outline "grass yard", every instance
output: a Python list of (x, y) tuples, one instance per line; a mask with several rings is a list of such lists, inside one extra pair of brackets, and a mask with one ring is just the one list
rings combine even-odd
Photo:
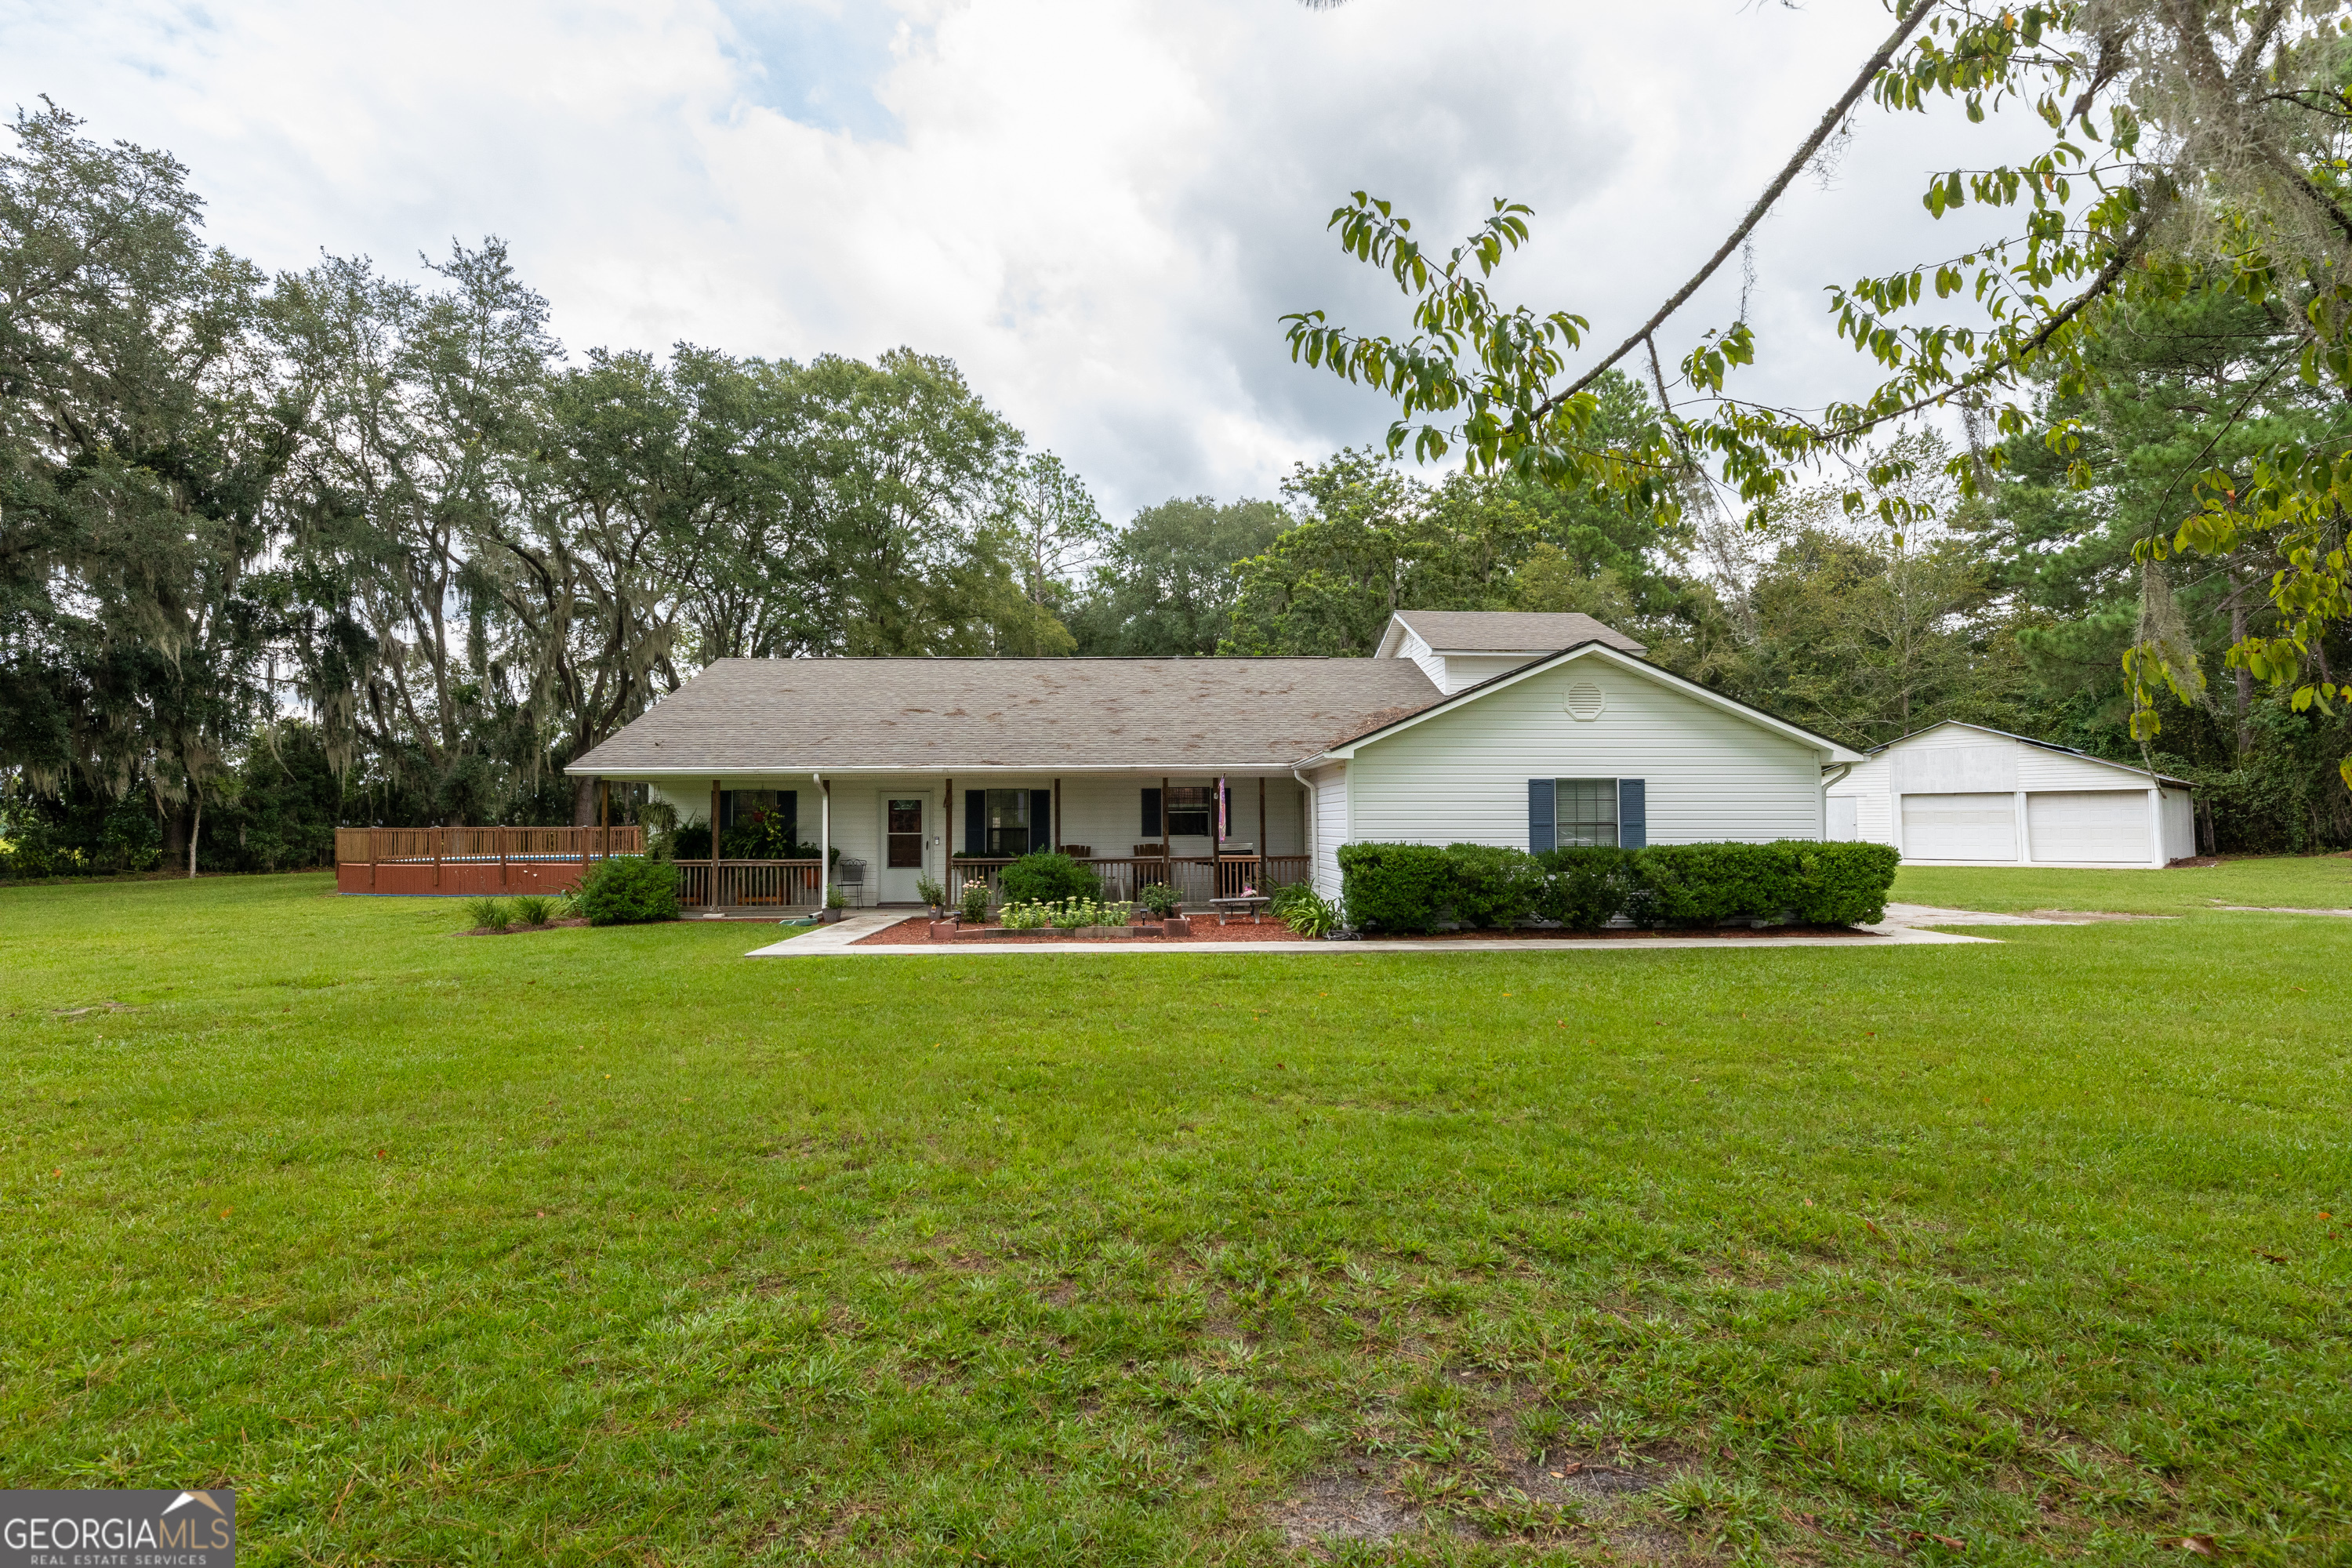
[(2352, 907), (2352, 860), (2158, 873), (1906, 872), (1899, 898), (1985, 908), (2162, 909), (2179, 920), (2000, 930), (2000, 946), (1415, 954), (740, 959), (773, 930), (716, 924), (461, 939), (446, 904), (335, 898), (325, 877), (0, 889), (0, 1447), (6, 1486), (236, 1486), (249, 1563), (994, 1563), (1708, 1562), (2179, 1563), (2189, 1536), (2228, 1563), (2352, 1563), (2352, 1038), (2343, 998), (2352, 921), (2209, 910), (2208, 901)]

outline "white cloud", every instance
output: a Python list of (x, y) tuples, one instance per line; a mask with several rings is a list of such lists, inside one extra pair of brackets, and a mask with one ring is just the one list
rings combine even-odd
[[(1354, 187), (1393, 196), (1432, 239), (1464, 231), (1498, 194), (1537, 207), (1536, 244), (1501, 276), (1512, 293), (1589, 315), (1596, 342), (1612, 344), (1706, 254), (1890, 25), (1878, 5), (1822, 3), (1806, 12), (1728, 0), (1629, 8), (1529, 0), (1366, 0), (1317, 13), (1286, 0), (804, 0), (361, 5), (0, 2), (0, 90), (20, 104), (45, 93), (89, 120), (92, 133), (171, 148), (191, 165), (215, 239), (272, 268), (307, 267), (322, 248), (407, 267), (417, 251), (502, 233), (570, 344), (660, 348), (681, 338), (750, 354), (872, 353), (901, 342), (955, 357), (985, 396), (1083, 472), (1115, 515), (1175, 493), (1269, 494), (1291, 462), (1381, 436), (1388, 405), (1288, 363), (1277, 317), (1310, 304), (1367, 327), (1400, 326), (1399, 298), (1324, 233), (1327, 213)], [(1832, 341), (1820, 306), (1822, 283), (1959, 247), (1918, 211), (1916, 195), (1952, 119), (1895, 121), (1865, 108), (1836, 191), (1802, 186), (1759, 235), (1755, 311), (1768, 361), (1742, 389), (1814, 404), (1867, 384), (1867, 368)], [(1711, 284), (1675, 341), (1731, 318), (1740, 289), (1736, 262)]]

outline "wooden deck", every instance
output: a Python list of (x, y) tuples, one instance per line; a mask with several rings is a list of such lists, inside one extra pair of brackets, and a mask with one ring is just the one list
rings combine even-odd
[(413, 828), (337, 828), (335, 837), (338, 891), (419, 896), (457, 896), (562, 892), (575, 889), (593, 861), (614, 856), (644, 853), (641, 827), (515, 827), (446, 826)]

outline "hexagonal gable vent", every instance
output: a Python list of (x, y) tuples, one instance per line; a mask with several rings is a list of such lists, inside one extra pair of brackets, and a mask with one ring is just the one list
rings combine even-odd
[(1601, 715), (1606, 707), (1605, 694), (1600, 686), (1591, 681), (1578, 681), (1570, 686), (1566, 694), (1565, 706), (1567, 712), (1578, 721), (1591, 721)]

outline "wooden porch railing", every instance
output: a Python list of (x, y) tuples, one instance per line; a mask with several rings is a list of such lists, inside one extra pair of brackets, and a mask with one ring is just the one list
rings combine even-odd
[(712, 897), (712, 863), (707, 859), (677, 861), (680, 906), (709, 911), (741, 909), (815, 909), (819, 902), (818, 860), (719, 860), (717, 868), (716, 899)]
[(515, 827), (453, 826), (398, 828), (336, 828), (336, 860), (341, 864), (386, 864), (516, 860), (576, 860), (644, 853), (644, 835), (639, 826), (603, 827)]
[[(1211, 897), (1237, 897), (1246, 886), (1263, 892), (1274, 887), (1308, 879), (1310, 861), (1308, 856), (1254, 856), (1098, 857), (1079, 859), (1101, 879), (1108, 900), (1133, 901), (1141, 887), (1158, 882), (1174, 887), (1189, 904), (1205, 904)], [(947, 887), (951, 902), (965, 884), (977, 880), (989, 886), (992, 901), (998, 895), (1000, 872), (1011, 858), (958, 858), (950, 863)]]

